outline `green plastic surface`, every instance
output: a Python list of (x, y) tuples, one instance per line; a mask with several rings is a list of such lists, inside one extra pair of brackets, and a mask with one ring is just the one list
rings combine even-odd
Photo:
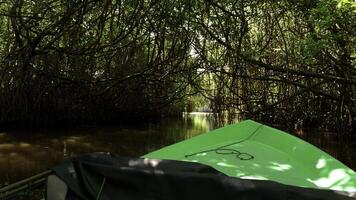
[(355, 172), (331, 156), (314, 146), (296, 137), (274, 128), (249, 120), (224, 127), (163, 148), (143, 156), (147, 158), (175, 160), (197, 162), (208, 165), (229, 176), (250, 179), (270, 180), (285, 184), (303, 187), (320, 188), (351, 192), (356, 192), (356, 176)]

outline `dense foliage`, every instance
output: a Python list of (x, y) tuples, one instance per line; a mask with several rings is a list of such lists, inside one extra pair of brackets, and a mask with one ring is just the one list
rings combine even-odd
[(0, 0), (0, 121), (3, 125), (20, 124), (33, 126), (53, 124), (119, 120), (129, 117), (143, 117), (177, 113), (190, 105), (187, 101), (198, 96), (208, 100), (213, 111), (231, 119), (236, 117), (257, 119), (265, 122), (282, 124), (291, 127), (296, 125), (332, 128), (349, 132), (356, 129), (356, 9), (354, 1), (342, 0), (263, 0), (220, 0), (105, 0), (101, 1), (91, 0)]

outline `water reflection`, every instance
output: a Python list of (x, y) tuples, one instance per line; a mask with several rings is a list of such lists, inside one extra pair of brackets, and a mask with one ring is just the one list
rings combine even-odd
[[(64, 130), (51, 131), (21, 132), (0, 132), (0, 185), (8, 184), (40, 172), (60, 162), (65, 158), (71, 156), (84, 153), (97, 152), (110, 152), (115, 155), (130, 156), (137, 157), (167, 145), (175, 143), (211, 130), (216, 128), (212, 115), (199, 113), (193, 114), (184, 114), (182, 118), (176, 119), (166, 119), (160, 122), (154, 123), (137, 123), (137, 125), (119, 126), (104, 126), (106, 127), (89, 126)], [(337, 158), (355, 170), (356, 166), (355, 158), (356, 143), (348, 139), (336, 139), (330, 135), (318, 134), (311, 134), (303, 133), (300, 137), (316, 145)], [(289, 167), (282, 165), (274, 165), (273, 167), (284, 170)], [(322, 160), (320, 163), (316, 163), (317, 167), (323, 165)]]
[(154, 123), (138, 123), (137, 125), (121, 126), (108, 126), (102, 127), (90, 126), (75, 128), (68, 130), (24, 132), (12, 132), (0, 133), (0, 185), (8, 184), (40, 172), (56, 164), (61, 162), (64, 158), (84, 153), (97, 152), (110, 152), (115, 155), (130, 156), (137, 157), (159, 148), (194, 136), (208, 131), (213, 128), (211, 119), (208, 114), (185, 114), (182, 118), (176, 119), (167, 119)]

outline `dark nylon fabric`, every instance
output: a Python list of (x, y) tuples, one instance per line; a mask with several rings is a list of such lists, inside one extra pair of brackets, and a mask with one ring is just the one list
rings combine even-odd
[[(339, 194), (333, 191), (327, 190), (308, 189), (285, 185), (270, 181), (250, 180), (228, 177), (209, 167), (201, 164), (177, 161), (140, 159), (134, 158), (113, 157), (105, 154), (89, 154), (68, 160), (52, 169), (56, 175), (66, 183), (69, 189), (66, 199), (96, 199), (107, 200), (111, 199), (146, 200), (195, 200), (199, 199), (206, 200), (263, 200), (267, 199), (284, 200), (299, 200), (303, 199), (312, 200), (324, 199), (327, 200), (356, 199)], [(98, 196), (100, 189), (103, 184), (102, 191), (99, 197)]]

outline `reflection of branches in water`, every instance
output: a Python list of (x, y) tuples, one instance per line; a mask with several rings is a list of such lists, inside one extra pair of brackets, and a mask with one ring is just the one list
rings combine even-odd
[(66, 145), (66, 141), (64, 141), (63, 144), (63, 157), (66, 158), (67, 156), (67, 150)]

